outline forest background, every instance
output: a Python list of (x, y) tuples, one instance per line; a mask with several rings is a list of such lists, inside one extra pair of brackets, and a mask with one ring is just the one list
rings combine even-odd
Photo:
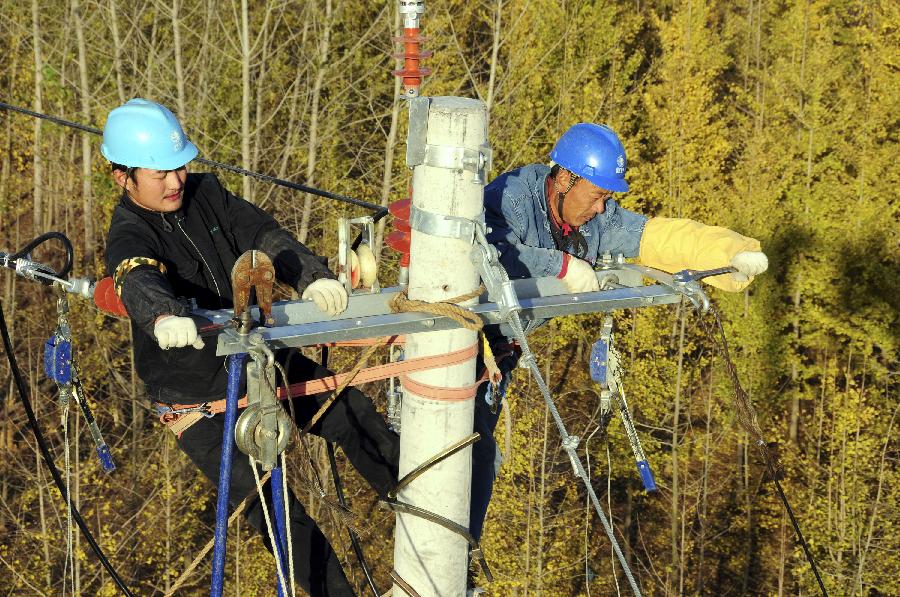
[[(641, 0), (616, 2), (587, 0), (432, 0), (422, 20), (434, 71), (422, 93), (480, 98), (489, 108), (494, 175), (546, 157), (557, 136), (576, 121), (606, 122), (619, 132), (628, 151), (630, 189), (622, 204), (650, 215), (690, 217), (759, 238), (772, 266), (743, 294), (712, 293), (721, 308), (735, 361), (768, 439), (779, 442), (786, 488), (832, 595), (900, 595), (897, 361), (900, 256), (897, 200), (898, 32), (900, 4), (884, 0)], [(405, 197), (410, 174), (404, 163), (406, 116), (391, 56), (400, 26), (395, 2), (159, 0), (0, 0), (1, 100), (100, 127), (110, 109), (137, 95), (170, 105), (205, 156), (384, 204)], [(757, 454), (736, 422), (723, 364), (689, 308), (667, 307), (617, 314), (627, 390), (660, 492), (643, 492), (619, 421), (612, 421), (607, 441), (598, 431), (598, 396), (585, 362), (599, 328), (599, 316), (560, 319), (534, 333), (533, 342), (571, 431), (582, 437), (595, 480), (646, 595), (815, 595), (815, 582)], [(77, 414), (68, 415), (73, 496), (98, 539), (137, 595), (163, 594), (213, 533), (214, 487), (201, 478), (152, 415), (134, 375), (128, 325), (73, 299), (72, 327), (84, 382), (119, 468), (104, 476)], [(497, 435), (505, 456), (483, 544), (497, 580), (487, 588), (494, 595), (609, 595), (629, 592), (600, 526), (575, 479), (535, 386), (518, 372)], [(96, 137), (5, 111), (0, 114), (0, 248), (12, 251), (40, 232), (59, 229), (73, 239), (79, 254), (76, 274), (101, 276), (105, 231), (117, 196)], [(116, 590), (76, 531), (74, 568), (66, 565), (65, 509), (38, 456), (4, 358), (0, 373), (0, 593), (114, 595)], [(0, 295), (39, 416), (60, 465), (64, 459), (64, 435), (55, 387), (40, 372), (41, 347), (55, 325), (54, 293), (6, 273), (0, 276)], [(335, 255), (337, 215), (362, 214), (362, 210), (219, 172), (231, 189), (269, 211), (318, 252)], [(393, 520), (344, 461), (342, 469), (360, 534), (381, 587), (389, 586)], [(230, 531), (228, 594), (273, 595), (273, 563), (255, 534), (242, 523)], [(296, 490), (329, 534), (361, 593), (366, 590), (339, 519), (315, 489), (310, 461), (294, 449), (290, 467)], [(209, 589), (205, 562), (179, 593), (199, 596)], [(397, 254), (382, 251), (382, 284), (396, 280)], [(323, 445), (313, 442), (312, 461), (330, 488)], [(335, 369), (348, 369), (354, 354), (335, 355)], [(383, 410), (384, 386), (366, 388)]]

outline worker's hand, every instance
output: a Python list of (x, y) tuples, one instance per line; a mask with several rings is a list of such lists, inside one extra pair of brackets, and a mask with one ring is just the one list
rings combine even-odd
[(564, 274), (561, 278), (567, 289), (572, 293), (590, 292), (599, 290), (599, 284), (596, 273), (592, 267), (588, 262), (565, 253), (563, 258), (567, 261), (564, 265)]
[(736, 254), (732, 259), (730, 265), (738, 271), (732, 274), (733, 279), (738, 282), (745, 282), (754, 276), (766, 271), (768, 267), (768, 260), (765, 254), (759, 251), (743, 251)]
[(336, 280), (327, 278), (321, 278), (311, 283), (303, 292), (301, 298), (305, 300), (312, 299), (320, 310), (330, 315), (334, 316), (342, 312), (346, 309), (348, 301), (348, 296), (343, 284)]
[(164, 315), (157, 318), (154, 328), (154, 335), (160, 347), (164, 350), (183, 347), (190, 345), (197, 349), (202, 349), (205, 345), (202, 339), (198, 334), (196, 325), (190, 317), (182, 317), (171, 315)]

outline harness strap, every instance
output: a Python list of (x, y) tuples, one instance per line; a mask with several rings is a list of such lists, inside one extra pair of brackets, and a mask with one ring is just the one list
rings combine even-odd
[[(361, 370), (353, 377), (351, 385), (357, 385), (398, 376), (404, 377), (408, 373), (458, 364), (475, 357), (477, 353), (477, 343), (444, 355), (434, 355), (375, 366)], [(186, 430), (203, 418), (224, 412), (226, 400), (222, 399), (201, 404), (178, 404), (154, 403), (161, 422), (174, 433), (179, 436)], [(282, 387), (277, 388), (277, 399), (282, 400), (289, 396), (294, 397), (306, 396), (336, 390), (349, 376), (348, 372), (308, 381), (291, 384), (289, 390)], [(248, 406), (248, 400), (245, 396), (238, 401), (238, 409)], [(421, 394), (429, 398), (429, 394)]]

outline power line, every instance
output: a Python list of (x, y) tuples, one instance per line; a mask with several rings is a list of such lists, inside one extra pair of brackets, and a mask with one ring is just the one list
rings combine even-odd
[[(366, 208), (378, 212), (378, 219), (388, 213), (384, 207), (374, 203), (286, 180), (272, 176), (216, 161), (198, 157), (194, 161), (212, 167), (217, 168), (294, 190)], [(102, 130), (54, 116), (16, 106), (0, 101), (0, 108), (16, 112), (95, 135), (102, 135)]]

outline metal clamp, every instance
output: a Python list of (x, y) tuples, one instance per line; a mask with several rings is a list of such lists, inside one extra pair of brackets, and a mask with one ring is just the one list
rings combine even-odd
[(737, 270), (733, 267), (729, 266), (710, 270), (694, 271), (696, 270), (684, 270), (677, 272), (672, 276), (673, 288), (684, 294), (701, 313), (706, 313), (710, 306), (710, 302), (709, 298), (701, 287), (699, 281), (705, 278), (724, 274), (733, 273)]
[(487, 289), (490, 299), (497, 304), (501, 320), (508, 321), (510, 316), (521, 311), (521, 306), (512, 281), (499, 261), (499, 254), (496, 248), (486, 240), (486, 226), (480, 222), (476, 227), (475, 234), (475, 245), (470, 253), (470, 259), (478, 270)]
[(461, 172), (468, 171), (473, 173), (473, 183), (483, 186), (486, 182), (486, 175), (492, 166), (492, 147), (486, 143), (474, 148), (433, 144), (427, 144), (428, 117), (430, 102), (428, 98), (416, 98), (409, 102), (409, 131), (407, 143), (407, 166), (411, 168), (420, 165), (424, 165)]
[(473, 537), (467, 528), (448, 518), (439, 515), (420, 507), (405, 502), (401, 502), (395, 499), (387, 498), (380, 501), (383, 506), (397, 512), (418, 517), (438, 525), (458, 535), (468, 542), (472, 559), (478, 562), (488, 582), (493, 582), (493, 576), (481, 549), (479, 542)]
[(425, 12), (425, 4), (424, 0), (400, 0), (398, 11), (403, 17), (404, 21), (404, 28), (419, 28), (420, 15)]
[(475, 241), (476, 228), (484, 222), (484, 211), (476, 219), (472, 219), (430, 212), (411, 205), (410, 210), (410, 227), (416, 231), (435, 236), (458, 239), (471, 244)]
[(421, 164), (433, 167), (452, 170), (459, 172), (464, 171), (472, 172), (474, 176), (472, 182), (483, 186), (486, 182), (486, 172), (491, 169), (492, 159), (492, 148), (486, 144), (481, 145), (476, 149), (467, 148), (462, 146), (454, 146), (430, 144), (425, 144), (424, 153)]

